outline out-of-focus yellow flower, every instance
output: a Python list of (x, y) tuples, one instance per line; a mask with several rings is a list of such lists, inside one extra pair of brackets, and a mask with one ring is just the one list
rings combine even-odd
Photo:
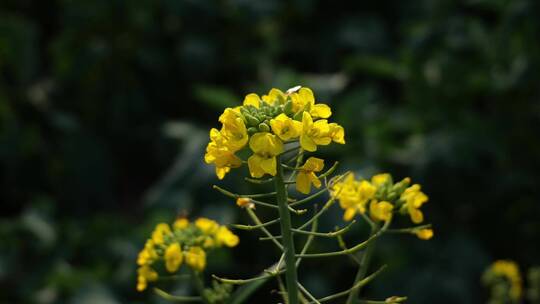
[(241, 149), (247, 144), (248, 140), (248, 135), (246, 127), (244, 122), (240, 115), (235, 109), (227, 108), (224, 112), (219, 118), (219, 120), (223, 125), (223, 126), (220, 132), (226, 139), (226, 145), (233, 153)]
[(233, 168), (237, 168), (241, 166), (242, 162), (234, 153), (235, 151), (231, 149), (226, 138), (216, 129), (210, 129), (210, 136), (211, 142), (207, 145), (205, 157), (205, 162), (209, 164), (214, 164), (216, 168), (216, 174), (219, 179), (223, 179), (226, 174)]
[(167, 247), (164, 257), (165, 259), (165, 264), (167, 271), (172, 272), (170, 273), (176, 272), (181, 265), (183, 260), (183, 255), (181, 247), (179, 243), (176, 242), (171, 244)]
[(432, 229), (420, 229), (414, 231), (415, 235), (420, 239), (424, 240), (428, 240), (432, 238), (434, 235), (434, 233)]
[(141, 291), (145, 290), (147, 286), (147, 282), (152, 282), (157, 280), (158, 278), (158, 274), (155, 270), (148, 266), (143, 266), (138, 268), (138, 274), (137, 291)]
[(392, 204), (386, 201), (382, 201), (378, 202), (376, 200), (372, 200), (370, 204), (370, 215), (373, 220), (380, 221), (388, 221), (390, 220), (392, 216), (393, 206)]
[(310, 152), (313, 152), (317, 150), (317, 145), (327, 145), (332, 142), (332, 138), (329, 134), (330, 130), (327, 120), (324, 119), (313, 122), (312, 116), (307, 112), (303, 112), (302, 121), (302, 133), (300, 137), (300, 143), (302, 148)]
[(405, 189), (400, 198), (405, 202), (404, 206), (407, 210), (413, 223), (417, 224), (423, 222), (423, 213), (419, 209), (422, 205), (428, 201), (428, 196), (423, 193), (419, 184), (415, 184)]
[(315, 100), (314, 95), (311, 89), (303, 87), (296, 92), (290, 95), (292, 102), (293, 106), (292, 108), (295, 113), (301, 111), (307, 111), (312, 117), (317, 118), (326, 118), (330, 117), (332, 113), (330, 107), (325, 104), (315, 104)]
[(236, 205), (243, 208), (252, 208), (253, 206), (253, 204), (249, 198), (241, 197), (236, 200)]
[(351, 173), (342, 181), (332, 186), (332, 195), (336, 197), (339, 201), (341, 208), (345, 209), (344, 220), (348, 221), (352, 220), (357, 213), (365, 214), (367, 202), (373, 198), (377, 189), (369, 181), (363, 180), (359, 181), (355, 179), (354, 174)]
[(204, 217), (200, 217), (202, 218), (198, 218), (195, 222), (196, 227), (198, 227), (203, 233), (208, 234), (215, 234), (219, 228), (219, 224), (215, 221)]
[(379, 187), (390, 182), (391, 180), (391, 175), (387, 173), (383, 173), (375, 175), (371, 178), (371, 182), (374, 186)]
[(186, 264), (190, 266), (193, 269), (197, 271), (203, 271), (206, 265), (206, 255), (205, 251), (201, 248), (196, 246), (189, 248), (188, 252), (185, 253), (185, 258)]
[(285, 141), (299, 137), (302, 131), (302, 123), (298, 121), (294, 120), (290, 118), (286, 115), (282, 113), (275, 118), (269, 121), (273, 132), (281, 139)]
[(494, 274), (500, 276), (507, 278), (510, 283), (510, 296), (513, 300), (517, 300), (521, 299), (522, 293), (522, 280), (520, 271), (518, 265), (514, 261), (508, 260), (498, 260), (492, 265), (491, 269)]
[(317, 188), (321, 187), (321, 182), (317, 176), (316, 176), (315, 172), (320, 172), (324, 167), (324, 161), (325, 160), (313, 157), (310, 157), (300, 169), (296, 178), (296, 189), (300, 192), (306, 194), (311, 193), (311, 183)]
[(159, 245), (163, 244), (164, 242), (164, 236), (171, 233), (171, 231), (170, 226), (166, 223), (159, 223), (155, 228), (152, 234), (152, 240), (154, 244)]
[(188, 227), (189, 225), (189, 220), (186, 218), (182, 218), (184, 217), (176, 219), (173, 225), (173, 228), (176, 229), (182, 230)]
[(283, 143), (276, 135), (266, 132), (261, 132), (253, 135), (249, 142), (249, 146), (254, 153), (248, 160), (248, 165), (250, 173), (252, 177), (259, 178), (266, 174), (269, 174), (275, 176), (277, 172), (277, 163), (276, 156), (283, 152)]
[(239, 240), (238, 236), (231, 232), (227, 227), (223, 226), (221, 226), (217, 232), (216, 235), (216, 239), (219, 245), (220, 244), (224, 244), (228, 247), (234, 247), (239, 244)]
[(145, 264), (150, 264), (155, 260), (158, 258), (157, 252), (155, 250), (154, 246), (154, 242), (152, 239), (148, 239), (146, 243), (144, 249), (140, 252), (138, 256), (137, 263), (140, 266), (147, 265)]

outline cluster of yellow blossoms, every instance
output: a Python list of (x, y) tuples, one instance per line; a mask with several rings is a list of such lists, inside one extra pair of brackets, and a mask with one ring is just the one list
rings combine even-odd
[(199, 218), (193, 223), (185, 218), (179, 218), (173, 223), (172, 227), (166, 223), (160, 223), (155, 227), (150, 239), (148, 239), (143, 250), (138, 254), (137, 264), (139, 265), (138, 274), (137, 290), (142, 291), (146, 289), (148, 282), (156, 281), (159, 277), (157, 269), (164, 267), (167, 272), (172, 273), (176, 272), (184, 262), (192, 269), (199, 272), (205, 269), (206, 263), (206, 251), (224, 246), (233, 247), (239, 243), (239, 238), (227, 228), (208, 218)]
[[(423, 222), (424, 218), (420, 208), (422, 205), (428, 201), (428, 196), (421, 191), (420, 185), (416, 184), (409, 186), (411, 182), (410, 178), (406, 178), (396, 183), (394, 183), (391, 175), (386, 173), (374, 175), (371, 180), (361, 179), (356, 179), (354, 174), (350, 173), (341, 181), (334, 184), (331, 189), (332, 195), (339, 201), (341, 208), (345, 210), (343, 220), (350, 221), (358, 214), (365, 214), (369, 210), (369, 215), (372, 220), (377, 221), (388, 221), (392, 218), (394, 211), (398, 210), (402, 214), (409, 214), (412, 222), (416, 224)], [(417, 229), (411, 231), (421, 239), (430, 239), (433, 235), (433, 229)]]
[(506, 294), (509, 296), (511, 301), (516, 302), (520, 300), (522, 296), (522, 279), (518, 265), (514, 261), (508, 260), (498, 260), (493, 263), (484, 275), (484, 280), (486, 284), (493, 285), (493, 287), (498, 288), (500, 292), (493, 294), (497, 298), (505, 298), (502, 294)]
[[(252, 153), (247, 162), (251, 176), (258, 179), (266, 174), (275, 176), (277, 167), (277, 156), (284, 152), (285, 143), (299, 142), (301, 149), (312, 152), (317, 150), (317, 146), (328, 145), (332, 142), (344, 144), (344, 128), (335, 123), (329, 123), (327, 119), (333, 113), (328, 105), (315, 102), (314, 93), (307, 87), (295, 87), (284, 93), (278, 89), (271, 89), (268, 94), (261, 97), (254, 93), (248, 94), (245, 98), (242, 106), (226, 109), (219, 119), (222, 124), (221, 130), (211, 129), (210, 134), (210, 141), (206, 149), (205, 162), (209, 164), (215, 164), (217, 178), (222, 179), (231, 169), (240, 167), (243, 162), (236, 154), (248, 146)], [(316, 159), (308, 159), (303, 167), (303, 173), (300, 178), (299, 191), (305, 192), (309, 190), (312, 182), (315, 186), (320, 185), (311, 173), (322, 170), (322, 160)]]

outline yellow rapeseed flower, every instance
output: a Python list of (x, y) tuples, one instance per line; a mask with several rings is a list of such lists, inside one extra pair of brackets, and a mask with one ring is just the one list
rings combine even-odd
[(139, 267), (138, 272), (137, 292), (138, 291), (140, 292), (146, 289), (148, 281), (149, 282), (157, 281), (158, 277), (158, 273), (153, 269), (151, 267), (144, 265), (146, 266)]
[(295, 113), (301, 111), (307, 111), (312, 117), (317, 118), (326, 118), (330, 117), (332, 113), (330, 107), (325, 104), (315, 104), (315, 99), (312, 90), (306, 87), (302, 87), (296, 92), (290, 95), (293, 105), (292, 109)]
[(324, 161), (325, 160), (313, 157), (310, 157), (300, 169), (296, 178), (296, 189), (300, 192), (306, 194), (311, 193), (311, 183), (317, 188), (321, 187), (321, 182), (317, 176), (316, 176), (315, 172), (320, 172), (324, 167)]
[(374, 175), (371, 179), (371, 182), (374, 186), (379, 187), (390, 182), (391, 180), (391, 175), (387, 173), (380, 173), (382, 174), (378, 174)]
[(206, 149), (206, 153), (204, 157), (206, 163), (210, 164), (214, 164), (216, 168), (215, 170), (217, 175), (219, 179), (223, 179), (226, 174), (233, 168), (239, 168), (242, 164), (242, 160), (233, 153), (236, 152), (229, 147), (227, 139), (216, 129), (210, 129), (210, 138), (211, 140)]
[(428, 240), (432, 238), (434, 234), (433, 230), (431, 229), (420, 229), (414, 231), (415, 235), (420, 239), (424, 240)]
[(516, 301), (520, 299), (522, 295), (522, 280), (519, 268), (517, 264), (513, 261), (509, 260), (498, 260), (491, 266), (491, 270), (495, 275), (505, 277), (509, 281), (510, 285), (510, 297)]
[(359, 181), (354, 178), (354, 174), (350, 173), (343, 181), (335, 184), (332, 188), (332, 193), (339, 201), (341, 208), (345, 209), (344, 220), (348, 221), (352, 220), (357, 213), (365, 214), (367, 202), (373, 198), (377, 189), (369, 181), (363, 180)]
[(239, 244), (239, 240), (238, 236), (231, 232), (227, 227), (223, 226), (221, 226), (217, 232), (216, 235), (216, 239), (218, 243), (218, 245), (224, 244), (228, 247), (234, 247)]
[(373, 220), (378, 221), (388, 221), (391, 219), (392, 215), (393, 207), (394, 207), (390, 202), (384, 201), (377, 202), (376, 200), (372, 200), (370, 204), (370, 216)]
[(277, 163), (276, 156), (283, 152), (283, 143), (276, 135), (266, 132), (261, 132), (253, 135), (249, 141), (249, 145), (254, 154), (248, 158), (248, 165), (250, 173), (252, 177), (259, 178), (266, 174), (269, 174), (275, 176), (277, 172)]
[(144, 249), (140, 252), (138, 256), (137, 263), (140, 266), (146, 265), (151, 263), (158, 258), (158, 255), (156, 251), (155, 252), (154, 242), (152, 239), (148, 239), (146, 243)]
[(419, 184), (415, 184), (405, 189), (400, 198), (405, 202), (404, 206), (407, 210), (413, 223), (417, 224), (423, 222), (423, 213), (419, 209), (422, 205), (428, 201), (428, 196), (423, 193)]
[(248, 135), (247, 130), (245, 124), (238, 111), (230, 108), (227, 108), (224, 112), (219, 118), (219, 120), (223, 125), (223, 126), (220, 132), (226, 139), (226, 144), (228, 148), (235, 152), (243, 148), (247, 144), (248, 140)]
[(236, 200), (236, 205), (243, 208), (252, 208), (253, 206), (253, 202), (252, 204), (251, 199), (243, 197), (241, 197)]
[(300, 143), (302, 148), (310, 152), (313, 152), (317, 150), (317, 145), (327, 145), (332, 142), (332, 138), (329, 133), (330, 133), (330, 128), (328, 124), (327, 120), (323, 119), (314, 122), (311, 115), (307, 112), (303, 112), (302, 121), (302, 133), (300, 137)]
[(159, 245), (163, 244), (164, 242), (164, 236), (171, 233), (171, 231), (170, 226), (166, 223), (159, 223), (155, 228), (152, 234), (152, 240), (154, 244)]
[(174, 223), (173, 224), (173, 228), (175, 229), (182, 230), (188, 227), (189, 225), (189, 220), (186, 218), (182, 218), (184, 217), (176, 219)]
[(170, 244), (167, 248), (164, 255), (166, 270), (172, 273), (176, 272), (181, 265), (183, 260), (183, 255), (181, 247), (179, 243), (175, 242), (175, 243)]
[(185, 257), (186, 263), (187, 264), (193, 269), (197, 271), (203, 271), (206, 265), (206, 252), (200, 247), (195, 246), (190, 248), (189, 248), (188, 252), (185, 253)]
[(344, 135), (345, 137), (344, 129), (343, 127), (336, 123), (330, 123), (329, 126), (329, 135), (334, 142), (341, 144), (345, 144), (345, 142)]
[(203, 233), (211, 235), (216, 233), (219, 227), (219, 225), (216, 221), (203, 217), (199, 218), (195, 221), (196, 228), (197, 226)]
[(270, 121), (270, 125), (273, 131), (281, 140), (286, 141), (297, 138), (299, 137), (302, 131), (302, 123), (298, 121), (292, 119), (286, 115), (282, 113), (275, 118)]
[(262, 98), (263, 101), (271, 105), (284, 103), (286, 99), (286, 95), (280, 90), (275, 88), (272, 88), (267, 95), (263, 95)]

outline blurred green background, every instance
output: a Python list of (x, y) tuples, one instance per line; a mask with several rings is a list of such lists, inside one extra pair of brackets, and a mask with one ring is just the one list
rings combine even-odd
[[(393, 295), (408, 295), (411, 303), (482, 303), (487, 298), (479, 279), (486, 265), (498, 258), (513, 258), (524, 268), (540, 263), (540, 4), (535, 0), (399, 1), (362, 1), (136, 0), (60, 0), (54, 1), (2, 0), (0, 10), (0, 303), (163, 303), (154, 294), (135, 292), (135, 258), (157, 221), (171, 221), (177, 214), (206, 215), (224, 223), (249, 222), (233, 202), (211, 190), (211, 185), (218, 182), (211, 167), (202, 162), (209, 128), (218, 127), (217, 118), (224, 107), (238, 105), (248, 92), (266, 93), (272, 86), (284, 89), (300, 84), (313, 88), (319, 100), (332, 105), (335, 120), (345, 126), (347, 145), (322, 149), (325, 159), (342, 161), (341, 170), (352, 169), (365, 176), (384, 170), (423, 184), (430, 201), (424, 208), (427, 220), (435, 225), (436, 237), (428, 243), (406, 235), (386, 237), (377, 248), (375, 264), (388, 263), (390, 269), (365, 290), (366, 297), (378, 299)], [(208, 271), (231, 277), (249, 277), (271, 264), (275, 255), (270, 244), (257, 242), (256, 235), (241, 233), (240, 247), (214, 255)], [(348, 259), (311, 260), (303, 265), (301, 280), (319, 296), (348, 288), (355, 271)], [(219, 184), (239, 192), (260, 190), (241, 183), (246, 172), (238, 169)], [(277, 303), (279, 299), (269, 282), (252, 303)], [(322, 224), (322, 231), (341, 223), (342, 211), (335, 208)], [(366, 237), (364, 227), (349, 237), (350, 242)], [(312, 250), (331, 250), (337, 245), (325, 241)], [(185, 283), (171, 286), (176, 294), (185, 291)], [(274, 214), (260, 213), (269, 220)]]

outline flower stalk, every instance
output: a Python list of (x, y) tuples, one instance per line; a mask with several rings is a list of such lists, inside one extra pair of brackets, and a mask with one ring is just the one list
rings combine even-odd
[[(295, 248), (292, 229), (290, 212), (287, 200), (287, 191), (283, 175), (283, 170), (278, 164), (277, 171), (274, 181), (276, 190), (276, 197), (279, 210), (283, 250), (285, 255), (285, 264), (286, 270), (285, 275), (286, 279), (287, 295), (289, 304), (298, 304), (298, 293), (296, 261), (295, 252)], [(278, 156), (277, 163), (280, 164), (280, 159)]]

